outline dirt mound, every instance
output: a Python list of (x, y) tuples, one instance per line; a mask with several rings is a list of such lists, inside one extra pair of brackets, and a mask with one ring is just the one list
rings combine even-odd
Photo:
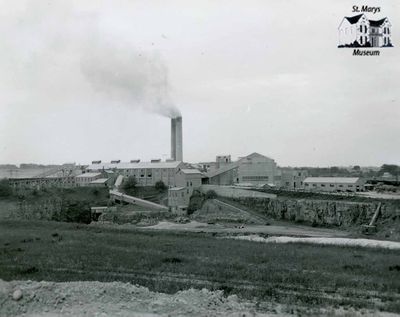
[[(325, 308), (297, 307), (293, 305), (283, 305), (267, 302), (242, 301), (235, 294), (225, 297), (222, 291), (211, 291), (204, 289), (200, 290), (190, 289), (171, 294), (152, 292), (147, 288), (135, 285), (118, 282), (104, 283), (94, 281), (90, 282), (79, 281), (58, 283), (52, 282), (15, 281), (7, 282), (0, 279), (0, 316), (18, 316), (33, 317), (44, 316), (48, 317), (63, 316), (131, 316), (136, 317), (177, 316), (236, 316), (240, 317), (271, 316), (294, 316), (298, 315), (317, 316), (323, 315), (334, 316), (382, 316), (387, 317), (396, 315), (391, 313), (341, 307), (337, 308)], [(18, 292), (21, 296), (15, 296)]]
[[(272, 313), (256, 313), (254, 303), (240, 301), (236, 295), (224, 297), (222, 291), (195, 290), (191, 289), (171, 294), (151, 292), (145, 287), (117, 282), (106, 283), (96, 282), (73, 282), (63, 283), (47, 282), (17, 281), (7, 282), (0, 280), (0, 316), (110, 316), (185, 316), (189, 315), (204, 316), (268, 316), (283, 312), (276, 310), (280, 307), (271, 308)], [(13, 299), (13, 295), (16, 290), (21, 290), (23, 296), (18, 300)]]

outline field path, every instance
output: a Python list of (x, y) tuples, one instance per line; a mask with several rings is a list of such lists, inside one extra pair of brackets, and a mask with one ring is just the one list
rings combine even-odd
[(229, 224), (208, 224), (195, 221), (185, 224), (181, 224), (164, 221), (157, 224), (157, 225), (146, 227), (143, 229), (158, 230), (172, 230), (198, 232), (225, 233), (249, 233), (271, 235), (280, 236), (278, 235), (305, 237), (345, 237), (350, 235), (350, 233), (343, 231), (325, 228), (318, 228), (296, 225), (244, 225), (244, 226)]

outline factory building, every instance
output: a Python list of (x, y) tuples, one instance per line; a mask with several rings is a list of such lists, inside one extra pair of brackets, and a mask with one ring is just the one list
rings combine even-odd
[(240, 159), (239, 164), (237, 179), (236, 178), (237, 183), (249, 184), (256, 185), (275, 184), (276, 181), (275, 178), (277, 175), (277, 165), (273, 159), (267, 157), (257, 153), (253, 153), (249, 155)]
[(168, 206), (170, 209), (170, 211), (176, 214), (186, 214), (188, 206), (189, 206), (190, 199), (190, 195), (187, 193), (187, 189), (184, 187), (173, 187), (168, 190)]
[(87, 172), (89, 173), (84, 173), (75, 177), (77, 186), (89, 186), (90, 182), (91, 184), (92, 182), (102, 178), (102, 173), (100, 172), (95, 173)]
[(312, 191), (338, 192), (357, 192), (364, 191), (364, 186), (365, 182), (361, 178), (355, 177), (308, 177), (303, 181), (304, 185), (304, 189)]
[[(277, 177), (279, 175), (277, 166), (274, 160), (258, 153), (253, 153), (249, 155), (241, 158), (235, 162), (231, 162), (229, 157), (228, 161), (220, 160), (221, 156), (217, 157), (217, 164), (208, 170), (206, 174), (208, 184), (219, 185), (250, 184), (254, 186), (271, 185), (275, 185), (278, 180)], [(228, 156), (224, 157), (228, 159)]]
[(38, 189), (43, 188), (54, 187), (67, 188), (76, 187), (76, 177), (72, 176), (67, 176), (63, 177), (40, 177), (18, 178), (9, 178), (8, 181), (11, 186), (16, 189)]
[(302, 170), (290, 168), (279, 168), (278, 172), (278, 176), (276, 178), (276, 183), (277, 187), (283, 188), (285, 189), (292, 190), (303, 189), (304, 185), (304, 180), (308, 177), (308, 173), (306, 170)]
[(195, 169), (182, 169), (177, 172), (176, 177), (176, 186), (179, 187), (184, 187), (187, 189), (187, 193), (191, 195), (192, 195), (193, 191), (193, 190), (197, 189), (202, 185), (202, 181), (203, 175), (199, 170)]
[(181, 161), (171, 161), (163, 162), (160, 160), (153, 160), (150, 162), (140, 162), (140, 160), (132, 160), (131, 162), (123, 163), (125, 162), (113, 163), (102, 163), (92, 164), (86, 168), (88, 172), (100, 172), (104, 170), (110, 170), (117, 174), (127, 177), (131, 176), (135, 177), (138, 186), (154, 186), (158, 181), (162, 181), (167, 187), (176, 187), (176, 173), (185, 166)]
[(176, 175), (176, 187), (169, 188), (168, 195), (168, 205), (171, 211), (175, 213), (180, 214), (185, 213), (189, 205), (190, 199), (192, 195), (194, 190), (199, 189), (202, 184), (203, 173), (196, 169), (180, 169)]

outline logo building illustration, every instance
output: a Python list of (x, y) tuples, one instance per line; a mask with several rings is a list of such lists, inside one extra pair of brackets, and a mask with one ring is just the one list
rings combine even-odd
[(350, 17), (344, 17), (338, 28), (339, 32), (339, 48), (348, 47), (393, 47), (391, 40), (391, 24), (387, 17), (379, 20), (369, 20), (364, 13)]

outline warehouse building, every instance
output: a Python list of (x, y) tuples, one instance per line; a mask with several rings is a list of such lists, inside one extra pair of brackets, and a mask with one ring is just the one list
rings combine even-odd
[(140, 162), (140, 160), (133, 160), (127, 163), (114, 161), (111, 163), (95, 163), (87, 167), (87, 172), (93, 172), (112, 171), (116, 174), (122, 175), (126, 177), (132, 176), (135, 177), (138, 186), (154, 186), (158, 181), (162, 181), (168, 187), (176, 187), (176, 173), (185, 166), (181, 161), (169, 161), (163, 162), (158, 159), (148, 162)]
[(214, 168), (210, 169), (206, 174), (208, 184), (219, 185), (250, 184), (254, 186), (271, 185), (275, 185), (278, 180), (277, 176), (279, 175), (277, 165), (274, 160), (258, 153), (253, 153), (249, 155), (241, 158), (235, 162), (230, 162), (230, 156), (225, 156), (225, 161), (218, 160), (222, 157), (221, 156), (217, 157), (217, 163)]
[(203, 175), (199, 170), (195, 169), (181, 169), (177, 172), (176, 177), (176, 186), (179, 187), (185, 187), (187, 190), (188, 195), (192, 195), (193, 191), (193, 190), (197, 189), (202, 185), (202, 181)]
[(364, 191), (364, 182), (361, 178), (355, 177), (308, 177), (303, 181), (304, 185), (304, 189), (312, 191), (338, 192), (357, 192)]
[(93, 173), (87, 172), (89, 173), (84, 173), (75, 177), (77, 186), (87, 186), (94, 181), (95, 181), (102, 178), (102, 173), (99, 172), (95, 173), (91, 172)]
[(290, 168), (279, 168), (278, 171), (278, 176), (276, 176), (276, 184), (278, 187), (286, 189), (291, 190), (303, 189), (304, 185), (303, 183), (306, 178), (307, 178), (308, 174), (309, 173), (305, 170), (296, 169)]

